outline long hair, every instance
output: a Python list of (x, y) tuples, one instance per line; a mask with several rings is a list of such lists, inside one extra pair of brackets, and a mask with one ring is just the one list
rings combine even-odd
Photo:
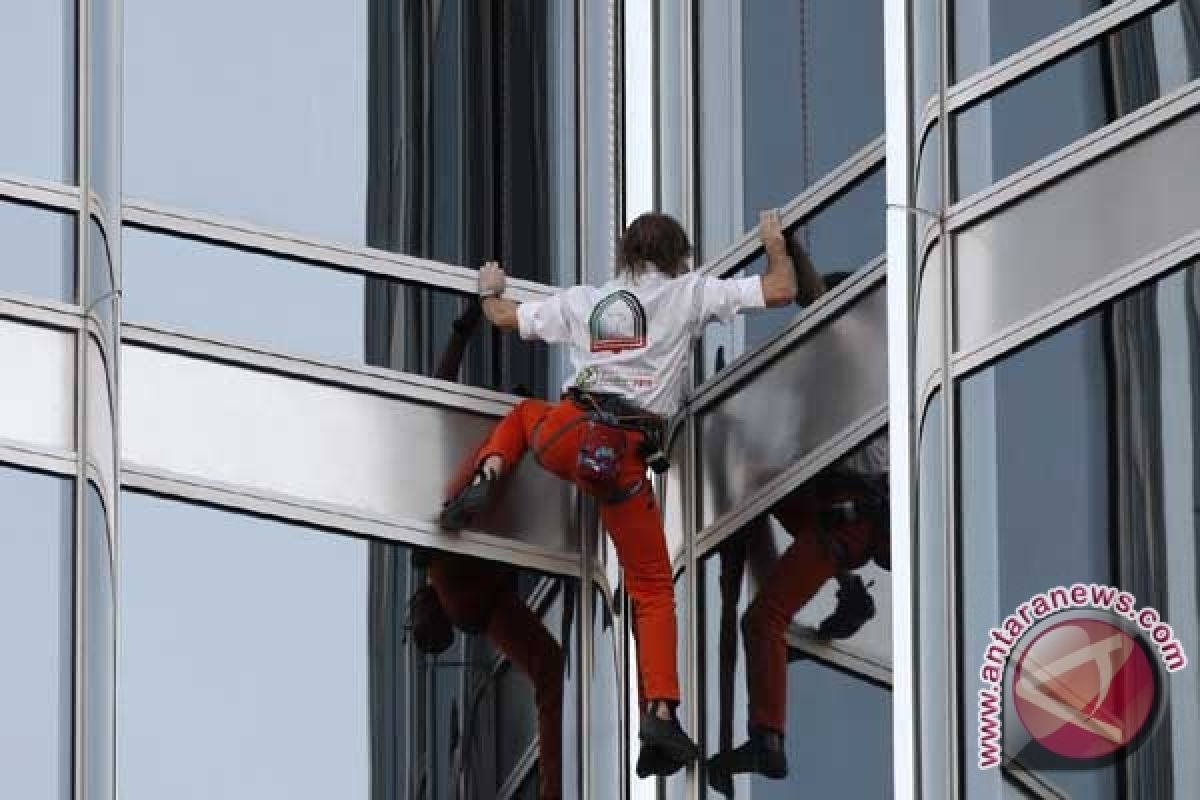
[(636, 278), (646, 272), (650, 265), (669, 277), (675, 277), (686, 270), (686, 259), (692, 255), (692, 245), (681, 225), (671, 216), (651, 211), (641, 215), (631, 223), (621, 238), (618, 256), (618, 274)]

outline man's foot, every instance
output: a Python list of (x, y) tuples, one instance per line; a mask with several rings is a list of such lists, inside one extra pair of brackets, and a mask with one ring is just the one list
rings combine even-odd
[(861, 577), (855, 573), (839, 579), (840, 587), (837, 593), (837, 606), (832, 614), (821, 623), (817, 631), (818, 639), (847, 639), (856, 634), (876, 613), (875, 603)]
[(651, 709), (642, 715), (639, 736), (644, 749), (648, 747), (658, 749), (664, 757), (678, 762), (682, 765), (693, 762), (699, 758), (700, 753), (699, 749), (683, 730), (673, 710), (666, 710), (664, 715), (655, 711), (662, 711), (664, 707), (662, 700), (651, 704)]
[(684, 766), (685, 762), (668, 757), (659, 747), (642, 744), (636, 766), (636, 774), (642, 779), (652, 776), (660, 776), (664, 777), (674, 774)]
[(473, 480), (444, 506), (439, 517), (439, 524), (444, 529), (452, 531), (461, 530), (475, 521), (479, 515), (489, 507), (498, 478), (494, 472), (481, 468), (475, 472)]
[(728, 797), (733, 795), (733, 775), (749, 773), (758, 774), (773, 780), (780, 780), (786, 778), (788, 771), (786, 756), (782, 746), (782, 737), (778, 734), (765, 731), (752, 731), (749, 739), (736, 749), (715, 754), (705, 763), (709, 785), (716, 791)]

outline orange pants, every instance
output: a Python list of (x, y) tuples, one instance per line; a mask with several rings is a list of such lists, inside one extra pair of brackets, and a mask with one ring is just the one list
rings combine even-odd
[(516, 591), (515, 572), (474, 558), (438, 553), (429, 564), (428, 577), (447, 615), (454, 624), (469, 631), (477, 631), (483, 626), (490, 643), (530, 679), (534, 687), (538, 721), (539, 765), (539, 799), (556, 800), (562, 797), (561, 782), (562, 703), (564, 674), (562, 649), (535, 614), (523, 603)]
[[(793, 542), (773, 567), (760, 591), (743, 618), (747, 664), (750, 725), (784, 734), (786, 720), (787, 658), (786, 631), (793, 617), (838, 570), (838, 564), (818, 536), (819, 514), (834, 502), (854, 497), (849, 493), (826, 494), (804, 487), (781, 500), (770, 512), (793, 537)], [(876, 524), (864, 519), (839, 525), (828, 533), (844, 546), (846, 558), (852, 565), (859, 562), (877, 534)]]
[[(642, 480), (643, 488), (623, 501), (599, 504), (600, 517), (614, 544), (625, 575), (627, 590), (633, 603), (634, 631), (638, 643), (639, 681), (646, 700), (680, 700), (676, 660), (676, 627), (674, 589), (662, 522), (646, 473), (646, 466), (636, 452), (643, 434), (626, 430), (626, 450), (619, 467), (618, 486), (625, 487)], [(507, 469), (515, 467), (527, 450), (532, 450), (543, 468), (560, 478), (574, 483), (586, 492), (593, 492), (595, 488), (577, 477), (577, 458), (587, 426), (579, 422), (585, 413), (569, 399), (553, 404), (538, 400), (523, 400), (501, 421), (479, 453), (478, 462), (493, 454), (502, 456)]]

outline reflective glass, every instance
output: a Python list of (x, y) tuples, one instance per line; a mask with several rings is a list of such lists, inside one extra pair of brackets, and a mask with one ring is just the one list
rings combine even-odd
[(76, 70), (75, 0), (0, 0), (0, 105), (10, 123), (0, 125), (0, 172), (71, 183), (75, 180)]
[(559, 22), (566, 4), (518, 0), (485, 13), (471, 0), (402, 4), (357, 0), (259, 0), (219, 0), (199, 6), (184, 0), (129, 0), (125, 5), (124, 192), (135, 197), (331, 240), (472, 265), (497, 257), (521, 277), (552, 283), (561, 268), (556, 244), (566, 234), (558, 209), (574, 197), (573, 182), (562, 178), (573, 169), (573, 104), (562, 101), (574, 88), (572, 59), (563, 57)]
[[(1197, 423), (1200, 338), (1196, 301), (1199, 270), (1193, 267), (1135, 291), (969, 377), (961, 387), (961, 528), (965, 668), (962, 690), (964, 708), (973, 708), (988, 631), (1037, 593), (1078, 582), (1115, 585), (1134, 594), (1140, 605), (1155, 606), (1177, 631), (1197, 632), (1196, 593)], [(1191, 735), (1177, 721), (1157, 727), (1138, 751), (1121, 765), (1092, 770), (1038, 768), (1037, 777), (1073, 797), (1119, 797), (1125, 780), (1137, 789), (1132, 796), (1169, 796), (1192, 790), (1180, 782), (1187, 769), (1170, 768), (1171, 759), (1190, 759)], [(1197, 706), (1195, 681), (1171, 683), (1171, 709)], [(1017, 756), (1023, 764), (1043, 765), (1035, 745)], [(977, 755), (972, 748), (964, 757), (972, 764)]]
[(977, 0), (953, 0), (953, 51), (955, 80), (962, 80), (1109, 4), (1111, 0)]
[(956, 197), (962, 198), (979, 191), (1084, 136), (1200, 77), (1200, 60), (1191, 55), (1200, 44), (1200, 28), (1188, 24), (1181, 3), (1172, 3), (1154, 14), (1141, 19), (956, 115), (954, 121), (957, 151)]
[(592, 636), (594, 659), (592, 667), (591, 699), (592, 721), (589, 740), (592, 797), (620, 797), (621, 776), (619, 758), (619, 748), (623, 739), (621, 732), (621, 697), (618, 680), (618, 638), (623, 632), (621, 621), (610, 614), (605, 598), (600, 590), (594, 590)]
[[(564, 696), (561, 667), (565, 660), (558, 643), (562, 627), (549, 612), (544, 619), (518, 597), (515, 568), (436, 552), (417, 563), (409, 549), (129, 492), (123, 496), (121, 564), (122, 586), (119, 782), (122, 798), (370, 798), (407, 796), (410, 787), (424, 784), (428, 797), (453, 797), (452, 786), (471, 786), (472, 796), (493, 797), (506, 776), (498, 761), (501, 744), (515, 729), (528, 727), (529, 711), (512, 704), (531, 701), (496, 671), (496, 651), (510, 654), (522, 673), (537, 676), (537, 700)], [(449, 622), (443, 625), (425, 602), (417, 602), (410, 617), (410, 598), (421, 588)], [(433, 656), (418, 649), (436, 641), (438, 629), (447, 633), (450, 647)]]
[(0, 284), (0, 290), (70, 302), (75, 301), (75, 259), (76, 215), (33, 205), (0, 200)]
[[(807, 657), (799, 645), (814, 638), (822, 626), (837, 626), (841, 647), (890, 659), (889, 618), (875, 619), (862, 611), (865, 592), (882, 612), (886, 607), (879, 583), (887, 580), (881, 566), (890, 566), (887, 520), (887, 434), (880, 434), (811, 480), (799, 486), (721, 545), (703, 562), (701, 648), (703, 663), (705, 709), (706, 797), (790, 798), (799, 794), (819, 796), (885, 797), (891, 795), (891, 693), (860, 676), (828, 667)], [(730, 751), (746, 742), (748, 727), (781, 732), (788, 766), (787, 779), (774, 781), (730, 770)], [(838, 598), (838, 592), (860, 599), (853, 605)], [(869, 588), (862, 578), (879, 579)]]
[(114, 324), (114, 311), (117, 301), (114, 292), (113, 268), (111, 254), (105, 233), (94, 218), (89, 220), (87, 304), (110, 333), (115, 331)]
[(84, 543), (84, 593), (85, 597), (84, 618), (85, 771), (88, 797), (104, 800), (114, 797), (115, 755), (115, 590), (108, 527), (103, 503), (95, 487), (89, 483), (86, 501), (87, 516)]
[(72, 558), (74, 491), (70, 480), (0, 466), (0, 621), (4, 637), (4, 655), (0, 662), (0, 786), (0, 797), (36, 800), (66, 800), (71, 797), (72, 709), (72, 652), (73, 579)]
[(812, 0), (757, 0), (742, 4), (742, 93), (744, 176), (743, 224), (747, 229), (757, 225), (759, 209), (782, 206), (880, 134), (884, 128), (883, 9), (881, 0), (846, 0), (834, 3)]
[[(387, 367), (507, 391), (523, 389), (541, 397), (559, 388), (548, 386), (548, 360), (545, 346), (502, 335), (481, 320), (467, 297), (444, 290), (417, 287), (246, 250), (125, 227), (123, 246), (123, 318), (129, 322), (159, 324), (186, 332), (207, 335), (315, 359)], [(442, 356), (451, 350), (458, 355), (449, 369)]]

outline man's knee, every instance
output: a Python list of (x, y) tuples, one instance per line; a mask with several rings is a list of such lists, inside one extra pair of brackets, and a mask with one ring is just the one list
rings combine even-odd
[(750, 606), (742, 617), (741, 626), (744, 635), (748, 638), (761, 639), (782, 636), (790, 621), (789, 617), (775, 608), (768, 602), (764, 602), (760, 595)]

